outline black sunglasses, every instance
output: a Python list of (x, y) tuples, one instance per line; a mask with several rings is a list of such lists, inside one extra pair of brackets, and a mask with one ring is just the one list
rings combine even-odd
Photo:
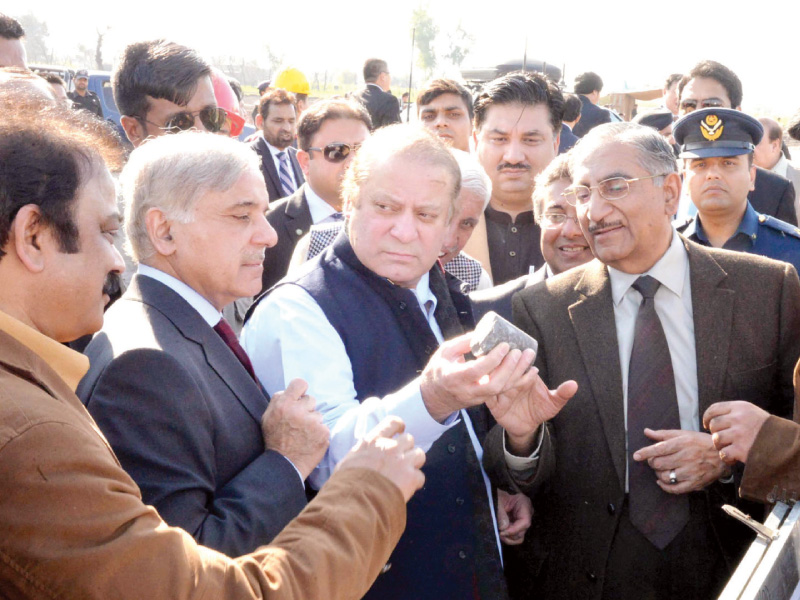
[[(308, 148), (309, 155), (314, 151), (322, 152), (325, 159), (326, 160), (333, 163), (340, 163), (347, 159), (351, 153), (355, 153), (362, 144), (351, 144), (335, 142), (327, 145), (323, 148), (315, 147)], [(310, 156), (313, 160), (313, 155)]]
[(184, 111), (173, 115), (162, 125), (152, 122), (142, 117), (136, 117), (145, 122), (160, 128), (170, 135), (182, 131), (186, 131), (194, 128), (195, 120), (195, 116), (199, 116), (201, 122), (207, 131), (214, 133), (220, 132), (228, 117), (227, 113), (224, 109), (217, 107), (207, 107), (195, 112)]

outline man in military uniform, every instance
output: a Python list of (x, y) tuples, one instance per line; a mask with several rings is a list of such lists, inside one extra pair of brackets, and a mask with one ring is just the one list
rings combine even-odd
[(88, 90), (88, 71), (84, 69), (77, 71), (75, 78), (75, 90), (68, 93), (68, 97), (74, 102), (76, 108), (85, 109), (103, 119), (103, 113), (101, 104), (99, 98), (96, 93)]
[(708, 108), (689, 113), (676, 123), (674, 130), (675, 141), (681, 146), (680, 158), (684, 159), (685, 187), (698, 211), (697, 217), (683, 229), (683, 234), (691, 240), (704, 245), (751, 253), (788, 262), (800, 271), (800, 229), (773, 217), (758, 213), (750, 204), (746, 195), (754, 188), (756, 172), (753, 160), (755, 147), (763, 137), (763, 128), (759, 121), (740, 111), (724, 108)]

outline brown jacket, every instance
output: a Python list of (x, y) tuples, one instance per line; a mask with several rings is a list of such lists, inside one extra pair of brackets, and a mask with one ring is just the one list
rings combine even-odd
[[(770, 416), (760, 429), (749, 454), (740, 488), (740, 495), (752, 500), (771, 503), (800, 498), (800, 425), (796, 422), (774, 416)], [(794, 373), (795, 407), (800, 406), (800, 362), (798, 362)], [(794, 419), (800, 418), (800, 414), (795, 412)]]
[(143, 504), (137, 486), (120, 466), (110, 447), (68, 384), (75, 385), (83, 372), (79, 355), (0, 313), (0, 598), (137, 599), (326, 599), (360, 598), (374, 581), (405, 528), (405, 506), (399, 488), (375, 472), (357, 468), (336, 472), (313, 502), (268, 546), (235, 560), (199, 545), (184, 531), (166, 526), (154, 509)]

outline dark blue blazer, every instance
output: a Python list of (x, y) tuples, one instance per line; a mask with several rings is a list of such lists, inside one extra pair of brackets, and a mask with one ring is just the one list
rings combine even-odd
[(492, 311), (498, 314), (507, 320), (512, 322), (512, 297), (519, 291), (542, 281), (546, 280), (546, 265), (541, 265), (534, 273), (520, 277), (497, 286), (484, 290), (480, 290), (470, 293), (469, 297), (472, 305), (474, 319), (477, 323), (487, 312)]
[(561, 154), (568, 151), (570, 149), (576, 144), (579, 139), (572, 131), (572, 129), (567, 125), (562, 123), (558, 153)]
[(774, 217), (792, 225), (798, 225), (798, 220), (795, 209), (795, 191), (791, 181), (767, 170), (757, 167), (757, 172), (755, 184), (755, 189), (748, 194), (748, 199), (756, 212)]
[(286, 275), (295, 247), (300, 239), (308, 233), (313, 223), (305, 192), (306, 188), (305, 183), (292, 195), (284, 198), (271, 205), (267, 215), (267, 220), (277, 232), (278, 238), (276, 245), (265, 250), (264, 269), (262, 275), (262, 290), (266, 291)]
[(611, 122), (611, 113), (606, 109), (593, 104), (585, 95), (577, 94), (582, 104), (580, 119), (573, 129), (573, 134), (579, 138), (581, 138), (592, 129), (598, 125)]
[(297, 471), (287, 459), (274, 451), (265, 451), (260, 422), (269, 400), (220, 337), (185, 300), (165, 285), (151, 278), (135, 275), (125, 295), (108, 310), (102, 330), (96, 334), (86, 351), (92, 366), (76, 391), (108, 440), (124, 468), (140, 486), (144, 502), (154, 505), (166, 522), (189, 532), (198, 542), (232, 556), (240, 556), (270, 542), (306, 504), (304, 488)]
[[(277, 170), (269, 149), (263, 136), (259, 136), (256, 140), (250, 143), (250, 147), (258, 154), (261, 160), (261, 171), (264, 176), (270, 202), (278, 200), (286, 196), (281, 185)], [(298, 190), (305, 181), (305, 179), (296, 157), (297, 151), (294, 147), (289, 147), (285, 150), (288, 153)]]

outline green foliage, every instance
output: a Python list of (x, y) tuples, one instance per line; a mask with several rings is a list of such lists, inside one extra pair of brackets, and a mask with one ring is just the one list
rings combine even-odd
[(426, 77), (430, 77), (437, 64), (436, 52), (434, 47), (436, 38), (439, 32), (439, 28), (434, 22), (426, 7), (419, 7), (413, 11), (411, 22), (411, 28), (415, 33), (415, 45), (419, 52), (417, 63), (426, 73)]
[(47, 23), (43, 20), (38, 19), (32, 12), (17, 18), (25, 31), (25, 46), (27, 57), (29, 63), (48, 63), (53, 61), (53, 57), (51, 52), (48, 48), (46, 42), (49, 37), (49, 33)]

